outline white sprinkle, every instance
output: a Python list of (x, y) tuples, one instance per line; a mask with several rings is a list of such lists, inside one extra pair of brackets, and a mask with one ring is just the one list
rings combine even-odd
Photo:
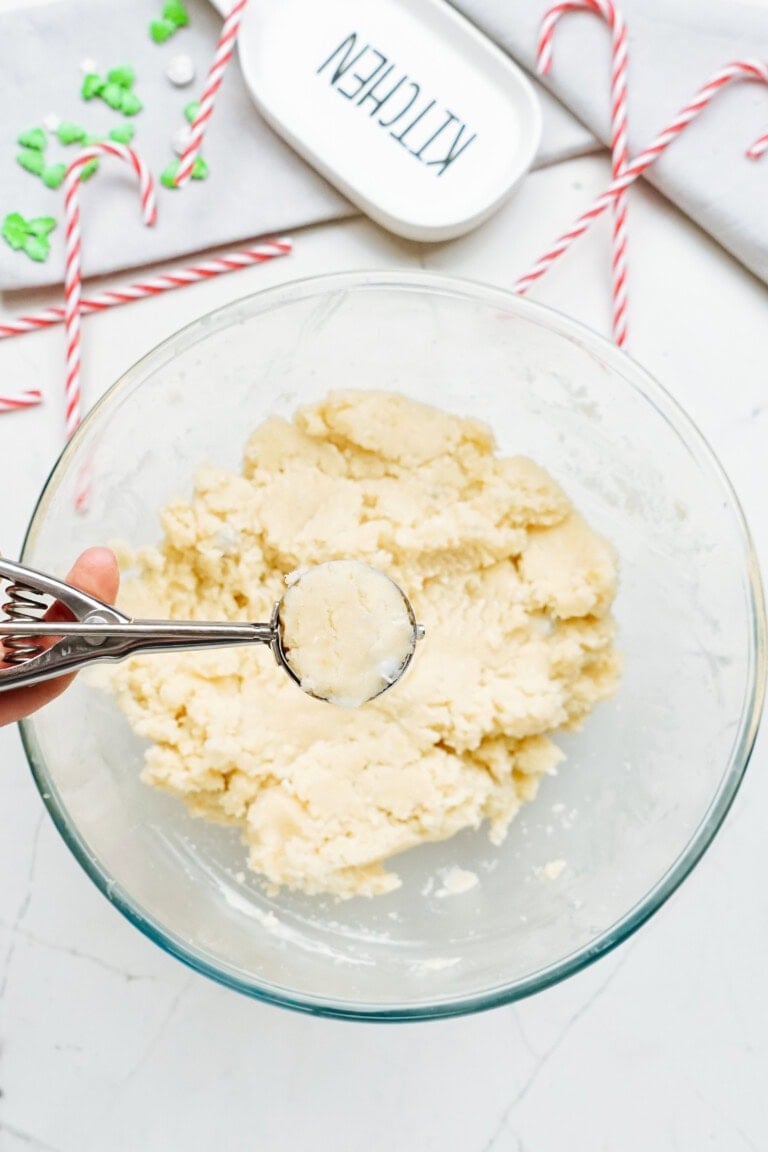
[(453, 867), (446, 872), (443, 879), (443, 886), (436, 893), (436, 897), (443, 898), (447, 896), (463, 894), (469, 891), (478, 884), (478, 876), (473, 872), (457, 867)]
[(81, 71), (85, 74), (92, 74), (98, 72), (98, 65), (92, 58), (88, 57), (82, 59), (79, 66)]
[(549, 880), (556, 880), (562, 873), (566, 866), (566, 861), (563, 859), (552, 860), (545, 864), (542, 870), (545, 877)]
[(55, 132), (59, 127), (61, 123), (61, 119), (57, 114), (50, 113), (43, 118), (43, 124), (46, 129), (51, 132)]
[(183, 124), (174, 134), (172, 141), (172, 146), (174, 151), (177, 156), (182, 156), (185, 151), (191, 135), (189, 126)]
[(170, 61), (166, 69), (166, 75), (170, 82), (176, 86), (183, 87), (188, 85), (195, 79), (195, 67), (191, 58), (188, 55), (180, 54), (173, 57)]

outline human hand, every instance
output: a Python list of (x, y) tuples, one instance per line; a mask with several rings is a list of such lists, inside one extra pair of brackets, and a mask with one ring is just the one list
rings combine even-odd
[[(78, 559), (66, 578), (68, 583), (109, 603), (113, 603), (119, 587), (119, 573), (115, 557), (109, 549), (99, 547), (86, 550)], [(30, 714), (60, 695), (74, 679), (73, 674), (0, 693), (0, 726), (16, 721)], [(71, 613), (57, 602), (44, 617), (48, 620), (61, 621), (71, 619)]]

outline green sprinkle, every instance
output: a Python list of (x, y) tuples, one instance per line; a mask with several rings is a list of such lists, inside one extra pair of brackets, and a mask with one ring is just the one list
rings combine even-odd
[(26, 222), (29, 233), (41, 239), (47, 239), (51, 231), (56, 228), (57, 222), (55, 218), (51, 217), (37, 217)]
[(135, 115), (141, 111), (143, 107), (142, 103), (138, 96), (134, 93), (129, 91), (123, 91), (120, 107), (120, 111), (126, 116), (131, 116)]
[(95, 158), (83, 165), (79, 177), (81, 181), (87, 181), (99, 168), (99, 160)]
[(26, 149), (17, 155), (16, 159), (18, 164), (27, 171), (35, 175), (41, 175), (45, 167), (45, 161), (42, 153), (32, 149)]
[(189, 14), (184, 4), (179, 0), (167, 0), (162, 9), (162, 15), (163, 19), (173, 24), (175, 28), (186, 27), (189, 23)]
[(155, 43), (163, 43), (169, 39), (177, 29), (175, 24), (168, 20), (163, 19), (152, 21), (149, 26), (149, 30), (150, 36)]
[(160, 182), (166, 187), (170, 189), (176, 189), (175, 178), (178, 172), (180, 163), (178, 159), (173, 159), (163, 170), (160, 176)]
[(22, 249), (30, 229), (25, 218), (19, 213), (10, 213), (5, 218), (0, 232), (3, 238), (10, 247), (14, 250), (18, 250)]
[(194, 161), (191, 173), (191, 179), (196, 180), (202, 180), (206, 179), (209, 173), (209, 168), (207, 163), (202, 156), (198, 156)]
[(62, 163), (56, 163), (45, 168), (41, 175), (44, 184), (49, 188), (54, 190), (60, 187), (66, 174), (66, 164)]
[(135, 71), (130, 66), (119, 66), (110, 70), (105, 80), (94, 73), (89, 73), (84, 79), (82, 89), (82, 97), (88, 101), (98, 95), (112, 110), (121, 112), (127, 116), (133, 116), (143, 109), (142, 102), (132, 89), (135, 78)]
[(101, 94), (105, 86), (105, 82), (97, 73), (89, 73), (84, 76), (81, 92), (83, 100), (90, 100)]
[(186, 119), (191, 125), (196, 118), (199, 110), (199, 102), (194, 101), (189, 103), (185, 106), (183, 111)]
[(129, 66), (119, 66), (108, 71), (106, 79), (109, 84), (115, 84), (125, 89), (131, 89), (135, 81), (135, 72), (133, 68)]
[(28, 235), (23, 246), (23, 250), (28, 257), (37, 262), (42, 262), (46, 260), (49, 254), (50, 248), (48, 241), (37, 237), (33, 235)]
[(87, 136), (86, 130), (73, 122), (63, 121), (56, 130), (56, 134), (61, 144), (68, 145), (81, 142), (85, 140)]
[(135, 125), (128, 123), (118, 126), (110, 130), (109, 139), (118, 143), (129, 145), (133, 139), (136, 131)]
[(38, 262), (44, 261), (48, 256), (50, 248), (48, 237), (50, 233), (56, 226), (56, 220), (51, 217), (39, 217), (28, 221), (19, 213), (10, 213), (4, 220), (0, 233), (13, 250), (23, 250), (28, 257)]
[(46, 148), (47, 138), (45, 131), (40, 128), (34, 128), (20, 134), (16, 141), (21, 146), (25, 148), (42, 152)]
[(100, 97), (108, 106), (114, 110), (121, 110), (124, 98), (126, 94), (125, 90), (118, 84), (108, 83), (104, 87), (100, 93)]

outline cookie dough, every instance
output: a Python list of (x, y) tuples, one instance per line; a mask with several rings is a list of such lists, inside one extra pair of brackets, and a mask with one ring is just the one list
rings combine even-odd
[(317, 698), (344, 707), (358, 707), (378, 696), (398, 680), (412, 656), (416, 641), (415, 627), (408, 604), (401, 589), (382, 572), (358, 561), (336, 560), (287, 576), (289, 587), (283, 596), (279, 616), (281, 647), (286, 661), (304, 691)]
[(287, 419), (270, 418), (252, 434), (245, 451), (241, 475), (208, 466), (199, 471), (192, 500), (175, 500), (162, 511), (162, 543), (123, 558), (139, 570), (120, 596), (124, 611), (155, 618), (267, 620), (293, 569), (353, 557), (385, 572), (405, 591), (427, 633), (406, 676), (383, 696), (357, 710), (341, 710), (303, 694), (262, 646), (134, 657), (116, 669), (114, 688), (136, 732), (150, 741), (143, 776), (147, 783), (177, 795), (196, 816), (238, 826), (248, 847), (249, 865), (273, 885), (345, 897), (386, 893), (401, 883), (388, 859), (422, 842), (442, 840), (487, 822), (492, 842), (501, 844), (512, 818), (563, 758), (551, 734), (579, 727), (596, 703), (614, 692), (619, 674), (611, 606), (617, 584), (613, 549), (583, 521), (554, 479), (526, 457), (499, 458), (488, 427), (390, 393), (345, 390)]

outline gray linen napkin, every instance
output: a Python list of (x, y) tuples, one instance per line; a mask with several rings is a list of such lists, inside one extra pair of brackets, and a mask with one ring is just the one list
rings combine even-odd
[[(157, 176), (173, 157), (172, 136), (185, 122), (182, 108), (200, 92), (221, 25), (221, 19), (205, 0), (189, 0), (190, 25), (159, 46), (148, 36), (148, 26), (162, 8), (161, 0), (67, 0), (4, 13), (0, 20), (0, 219), (10, 212), (55, 216), (60, 224), (51, 237), (51, 253), (46, 263), (35, 263), (0, 241), (0, 290), (62, 282), (64, 267), (63, 187), (54, 192), (15, 163), (17, 136), (52, 112), (99, 135), (128, 120), (98, 99), (85, 102), (80, 98), (81, 61), (91, 57), (102, 74), (115, 65), (130, 64), (138, 74), (134, 89), (145, 109), (129, 121), (136, 126), (134, 145)], [(174, 258), (183, 254), (353, 213), (347, 201), (307, 166), (257, 115), (234, 62), (222, 86), (203, 152), (210, 176), (180, 192), (158, 186), (158, 221), (155, 227), (143, 226), (135, 180), (127, 165), (112, 157), (100, 160), (100, 171), (81, 187), (83, 269), (89, 276)], [(194, 60), (198, 75), (190, 87), (174, 88), (164, 74), (168, 61), (182, 52)], [(77, 145), (65, 147), (50, 138), (45, 158), (63, 162), (76, 156)]]

